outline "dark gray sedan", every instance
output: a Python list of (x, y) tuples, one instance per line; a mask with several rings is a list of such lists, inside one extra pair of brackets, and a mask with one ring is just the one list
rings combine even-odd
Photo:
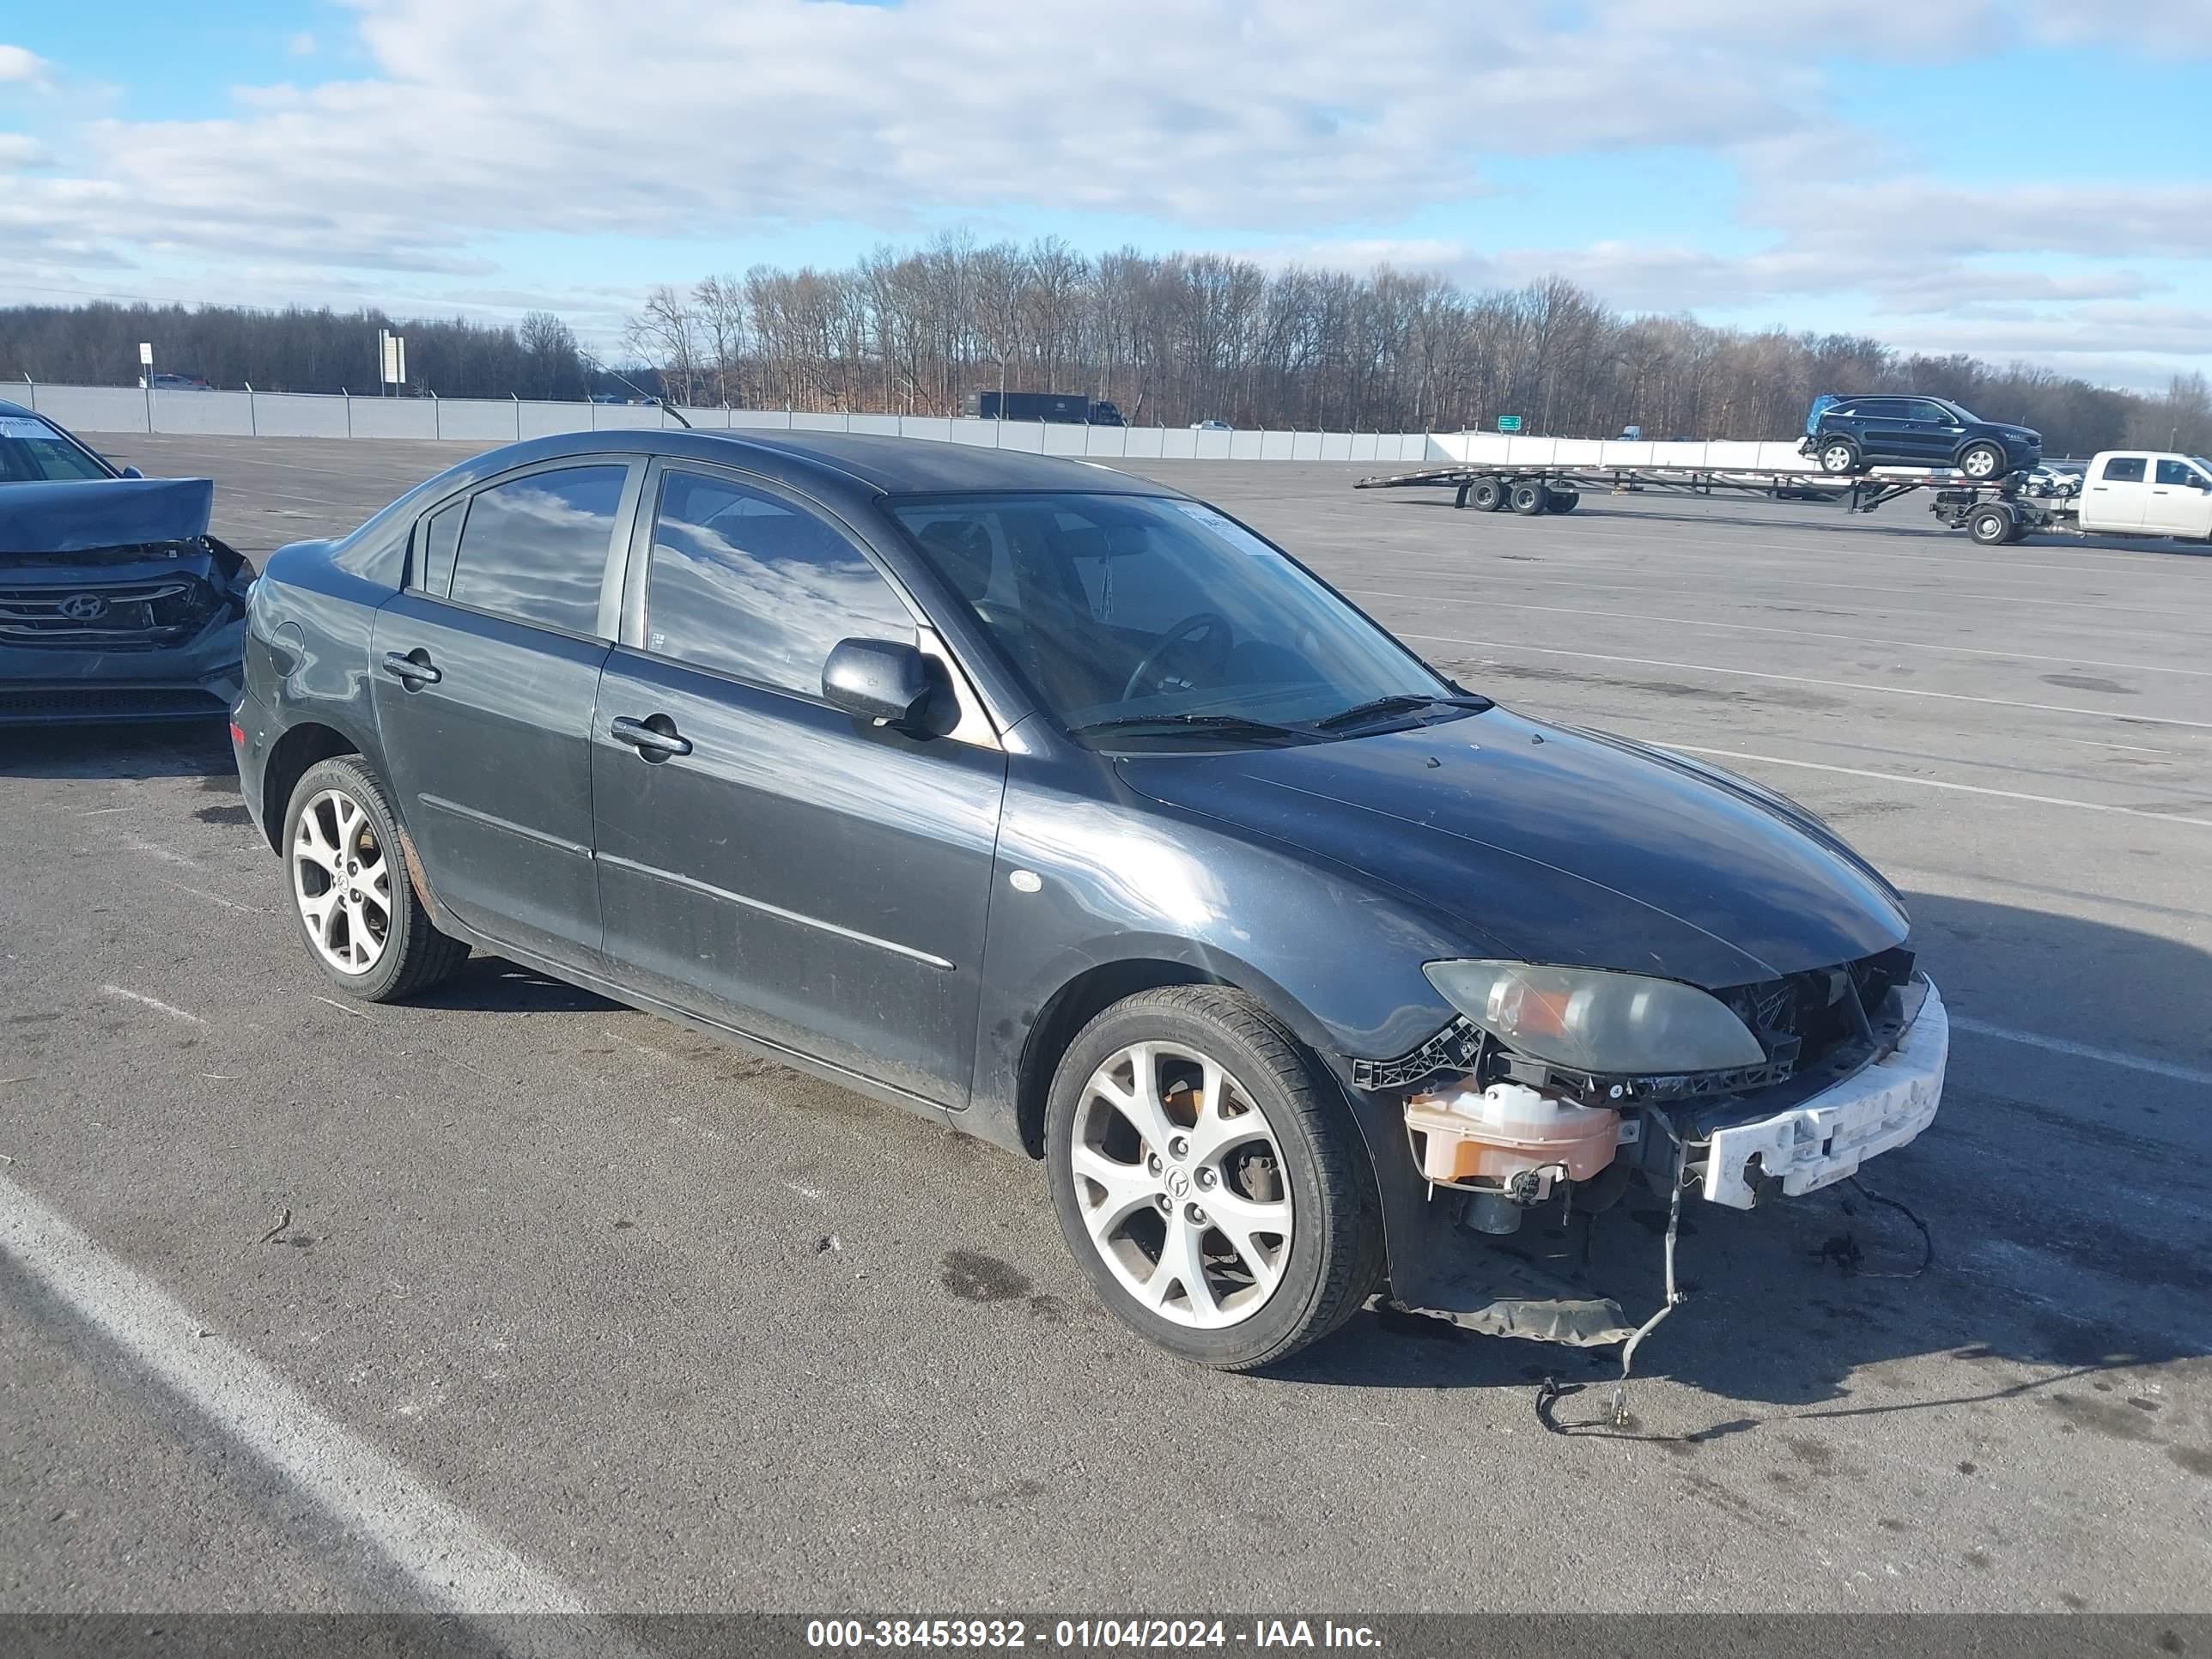
[(880, 438), (641, 432), (554, 438), (494, 451), (434, 478), (344, 538), (281, 550), (255, 589), (234, 739), (245, 795), (277, 853), (309, 958), (332, 986), (373, 1000), (405, 998), (481, 948), (738, 1042), (1045, 1161), (1064, 1233), (1109, 1307), (1173, 1352), (1221, 1367), (1261, 1365), (1327, 1334), (1372, 1293), (1480, 1328), (1589, 1343), (1630, 1341), (1638, 1328), (1601, 1297), (1532, 1281), (1486, 1242), (1546, 1203), (1602, 1208), (1632, 1185), (1746, 1207), (1822, 1188), (1919, 1132), (1936, 1109), (1948, 1039), (1941, 1001), (1915, 969), (1899, 896), (1820, 822), (1765, 790), (1665, 752), (1521, 718), (1438, 675), (1281, 550), (1223, 513), (1160, 484), (1085, 464)]

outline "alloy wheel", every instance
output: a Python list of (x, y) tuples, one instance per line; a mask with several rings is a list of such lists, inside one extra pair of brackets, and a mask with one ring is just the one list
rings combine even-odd
[(1823, 469), (1831, 473), (1849, 472), (1856, 459), (1850, 447), (1840, 444), (1831, 446), (1822, 453), (1821, 462)]
[(1173, 1322), (1203, 1330), (1231, 1327), (1256, 1314), (1272, 1297), (1289, 1261), (1294, 1213), (1280, 1146), (1262, 1108), (1219, 1063), (1194, 1049), (1164, 1041), (1125, 1046), (1101, 1064), (1085, 1084), (1067, 1150), (1079, 1213), (1091, 1243), (1115, 1279), (1143, 1307)]
[(1968, 452), (1962, 460), (1962, 470), (1969, 477), (1985, 478), (1996, 472), (1997, 464), (1996, 458), (1988, 449), (1978, 448)]
[(392, 928), (390, 861), (365, 808), (349, 795), (334, 788), (314, 794), (299, 815), (290, 854), (295, 903), (315, 950), (331, 968), (349, 975), (368, 973), (384, 955)]

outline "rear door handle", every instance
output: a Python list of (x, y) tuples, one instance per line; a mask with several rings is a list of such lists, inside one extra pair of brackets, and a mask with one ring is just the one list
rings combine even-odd
[(381, 665), (385, 671), (409, 684), (410, 689), (420, 684), (436, 684), (442, 679), (441, 671), (428, 660), (427, 653), (419, 658), (398, 652), (387, 652), (383, 658)]
[(672, 731), (663, 732), (639, 720), (628, 717), (615, 717), (611, 723), (611, 736), (616, 740), (637, 749), (644, 760), (655, 761), (692, 753), (692, 743)]

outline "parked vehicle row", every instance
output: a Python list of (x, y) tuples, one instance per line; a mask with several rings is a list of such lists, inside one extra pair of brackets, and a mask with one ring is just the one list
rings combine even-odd
[(234, 738), (245, 800), (275, 850), (306, 954), (323, 981), (355, 998), (404, 1000), (479, 947), (756, 1048), (1043, 1161), (1063, 1234), (1107, 1307), (1144, 1335), (1196, 1362), (1263, 1365), (1327, 1334), (1371, 1293), (1481, 1329), (1630, 1346), (1679, 1297), (1643, 1322), (1583, 1291), (1530, 1294), (1528, 1270), (1488, 1243), (1547, 1201), (1604, 1208), (1632, 1188), (1744, 1207), (1821, 1188), (1924, 1128), (1939, 1100), (1948, 1030), (1897, 892), (1824, 823), (1769, 791), (1674, 753), (1516, 715), (1436, 672), (1283, 550), (1218, 509), (1147, 479), (1046, 457), (840, 434), (579, 434), (497, 449), (431, 479), (346, 537), (281, 549), (254, 587)]

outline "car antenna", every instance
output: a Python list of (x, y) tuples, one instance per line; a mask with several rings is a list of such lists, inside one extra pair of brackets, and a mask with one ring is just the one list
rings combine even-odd
[(647, 398), (663, 411), (674, 417), (682, 427), (688, 430), (696, 429), (678, 409), (663, 394), (649, 393), (621, 373), (608, 368), (589, 352), (580, 352), (579, 356), (586, 368), (596, 373), (608, 375), (616, 379), (641, 398)]

